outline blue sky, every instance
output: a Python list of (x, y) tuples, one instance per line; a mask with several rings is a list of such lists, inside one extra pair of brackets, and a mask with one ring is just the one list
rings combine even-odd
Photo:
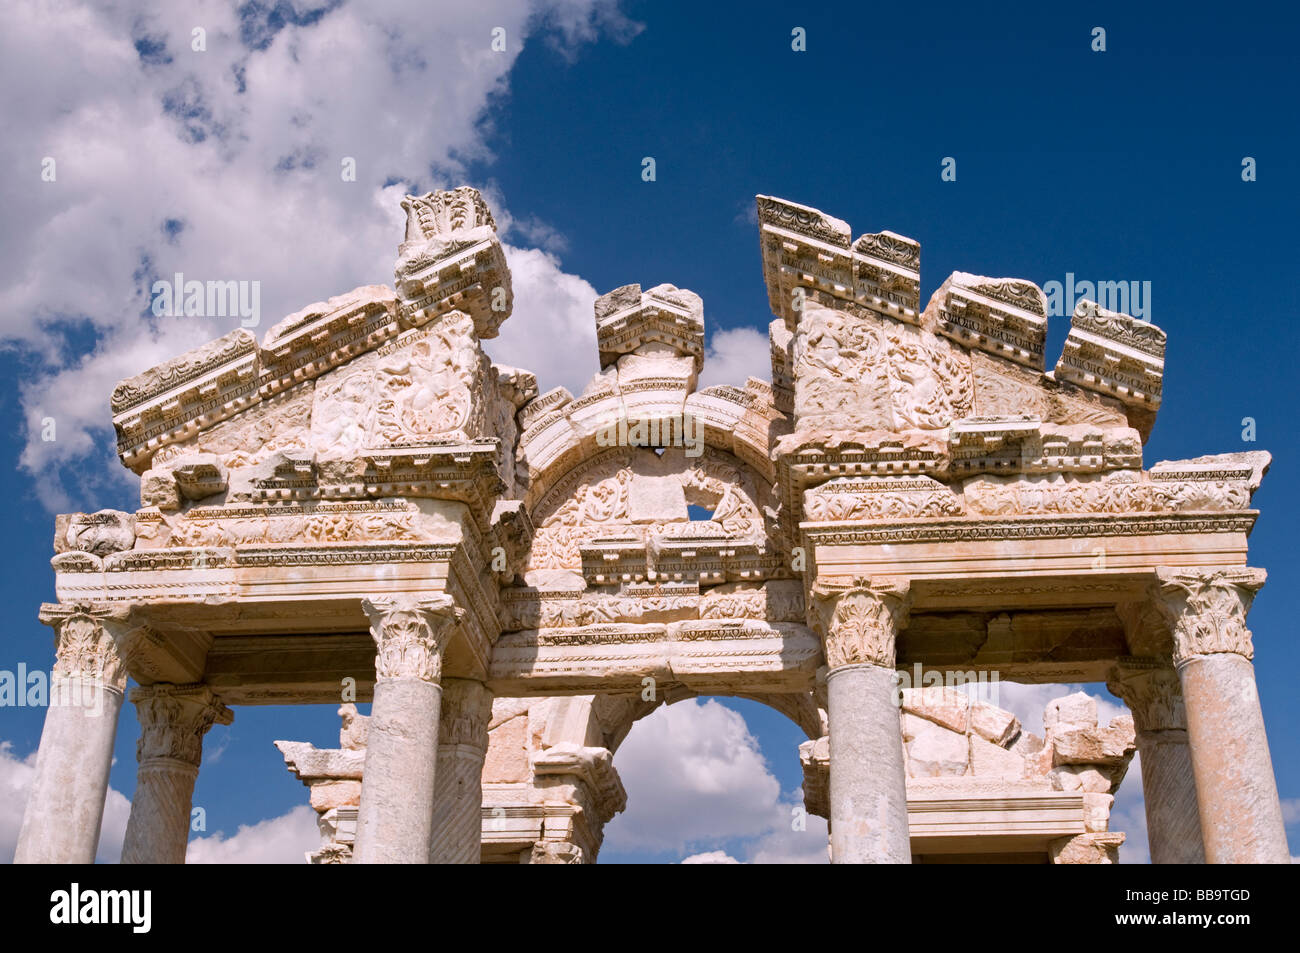
[[(517, 304), (493, 356), (537, 370), (543, 386), (578, 386), (596, 368), (590, 297), (623, 284), (672, 282), (701, 294), (712, 339), (709, 383), (764, 374), (766, 306), (752, 196), (766, 192), (818, 207), (863, 231), (890, 229), (922, 242), (922, 302), (954, 269), (1044, 282), (1077, 279), (1151, 282), (1151, 319), (1169, 334), (1164, 401), (1145, 462), (1246, 449), (1269, 449), (1275, 461), (1254, 501), (1263, 514), (1251, 539), (1252, 562), (1271, 574), (1251, 613), (1259, 685), (1294, 852), (1300, 836), (1300, 756), (1288, 594), (1300, 588), (1294, 482), (1299, 435), (1290, 418), (1296, 345), (1299, 169), (1293, 11), (1180, 3), (1176, 16), (1127, 4), (858, 5), (648, 3), (569, 0), (459, 4), (122, 4), (107, 12), (69, 5), (39, 12), (24, 0), (7, 9), (0, 97), (5, 123), (0, 231), (0, 472), (10, 543), (0, 593), (11, 612), (0, 668), (50, 665), (51, 636), (35, 619), (38, 602), (52, 599), (52, 512), (134, 507), (135, 488), (114, 459), (107, 397), (114, 381), (233, 328), (238, 319), (156, 319), (144, 313), (149, 279), (176, 271), (264, 282), (264, 329), (287, 313), (360, 284), (391, 282), (403, 192), (468, 182), (488, 193), (511, 249)], [(213, 729), (195, 797), (230, 856), (261, 857), (302, 833), (302, 817), (228, 847), (238, 827), (281, 818), (307, 798), (270, 743), (276, 737), (333, 745), (338, 724), (332, 707), (240, 709), (232, 727)], [(697, 826), (665, 824), (628, 848), (612, 841), (605, 860), (680, 860), (689, 851), (723, 849), (747, 859), (764, 831), (734, 831), (702, 805)], [(721, 702), (747, 722), (758, 760), (787, 801), (799, 782), (794, 725), (754, 703)], [(16, 791), (43, 722), (41, 710), (0, 709), (1, 777)], [(128, 798), (134, 787), (136, 721), (124, 709), (111, 785)], [(693, 704), (695, 731), (731, 722), (714, 707)], [(1049, 329), (1048, 359), (1059, 352), (1069, 321), (1058, 317)], [(0, 820), (0, 860), (12, 846), (13, 817)], [(340, 181), (340, 157), (358, 159), (358, 182)], [(58, 183), (40, 181), (42, 157), (58, 159)], [(492, 27), (507, 29), (507, 52), (490, 51)], [(58, 440), (40, 442), (40, 420), (58, 421)], [(940, 181), (940, 161), (956, 158), (956, 182)], [(791, 51), (792, 28), (807, 30), (807, 52)], [(1257, 182), (1241, 181), (1244, 156), (1256, 158)], [(207, 50), (191, 50), (193, 26), (207, 29)], [(1091, 50), (1093, 27), (1106, 28), (1106, 52)], [(764, 787), (762, 772), (740, 776), (749, 793)], [(656, 182), (640, 178), (645, 156), (656, 159)], [(1256, 420), (1257, 442), (1242, 441), (1244, 417)], [(1037, 689), (1018, 702), (1042, 710)], [(1132, 774), (1120, 801), (1133, 806)]]

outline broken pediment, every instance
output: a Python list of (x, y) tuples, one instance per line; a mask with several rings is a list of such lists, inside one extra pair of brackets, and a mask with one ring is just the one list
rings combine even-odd
[(1037, 450), (1019, 455), (1037, 469), (1057, 459), (1061, 468), (1087, 467), (1098, 454), (1050, 451), (1072, 427), (1090, 426), (1105, 446), (1126, 442), (1125, 433), (1148, 437), (1159, 401), (1165, 335), (1153, 325), (1083, 302), (1076, 311), (1061, 360), (1050, 373), (1044, 364), (1049, 300), (1033, 282), (956, 272), (943, 282), (922, 311), (918, 302), (920, 246), (892, 232), (869, 233), (851, 243), (849, 225), (816, 209), (768, 196), (757, 196), (763, 270), (775, 319), (770, 330), (775, 403), (792, 414), (800, 443), (834, 432), (954, 432), (951, 441), (956, 459), (984, 458), (973, 435), (994, 418), (1033, 417), (1042, 425), (1037, 437), (1025, 426), (1018, 441), (999, 440), (1001, 461), (1014, 441)]

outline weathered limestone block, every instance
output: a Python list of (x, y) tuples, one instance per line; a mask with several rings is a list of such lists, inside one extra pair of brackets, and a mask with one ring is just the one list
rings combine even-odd
[(1111, 833), (1087, 833), (1054, 841), (1049, 845), (1050, 859), (1052, 864), (1118, 864), (1118, 849), (1126, 838), (1124, 833)]
[(967, 772), (971, 754), (967, 736), (905, 712), (902, 717), (902, 726), (904, 746), (907, 756), (908, 775), (914, 777), (940, 777), (961, 776)]
[(939, 303), (937, 328), (940, 333), (966, 345), (1038, 370), (1043, 370), (1047, 320), (1047, 300), (1041, 289), (1031, 282), (1017, 279), (984, 277), (955, 271), (934, 294)]
[(1100, 767), (1092, 765), (1062, 765), (1051, 769), (1048, 775), (1056, 789), (1069, 792), (1078, 791), (1093, 793), (1109, 793), (1116, 788), (1115, 769), (1108, 767)]
[(408, 216), (405, 241), (400, 245), (394, 280), (405, 311), (416, 325), (455, 309), (467, 313), (472, 320), (474, 334), (481, 339), (495, 337), (502, 322), (511, 315), (513, 307), (513, 293), (510, 276), (491, 211), (476, 188), (462, 187), (447, 191), (435, 191), (419, 197), (407, 195), (401, 203)]
[(597, 298), (595, 305), (598, 344), (601, 368), (605, 368), (617, 362), (620, 367), (620, 384), (624, 380), (622, 356), (645, 355), (662, 359), (672, 355), (689, 358), (687, 366), (697, 373), (702, 368), (704, 348), (704, 325), (702, 300), (693, 292), (665, 283), (643, 292), (638, 283), (618, 288)]
[(985, 777), (1022, 778), (1025, 773), (1025, 759), (1018, 754), (977, 735), (971, 735), (970, 740), (970, 772), (975, 775)]
[(345, 363), (367, 348), (397, 333), (399, 318), (399, 302), (392, 289), (379, 285), (361, 287), (310, 305), (286, 317), (269, 329), (260, 344), (261, 394), (266, 398)]
[(135, 540), (135, 517), (131, 514), (114, 510), (101, 510), (92, 514), (77, 513), (69, 517), (64, 538), (64, 551), (77, 551), (103, 556), (133, 548)]
[(1135, 731), (1131, 715), (1118, 715), (1106, 727), (1066, 726), (1056, 726), (1048, 734), (1048, 740), (1053, 745), (1055, 764), (1100, 764), (1113, 765), (1125, 763), (1130, 759), (1135, 749)]
[(971, 705), (970, 718), (970, 728), (975, 734), (997, 746), (1005, 748), (1017, 737), (1021, 730), (1019, 720), (1011, 713), (984, 702), (977, 702)]
[(312, 445), (320, 461), (352, 459), (363, 450), (401, 444), (467, 441), (488, 436), (489, 403), (495, 393), (488, 393), (491, 366), (476, 338), (472, 319), (465, 312), (451, 311), (422, 327), (406, 331), (387, 344), (321, 376), (317, 381), (312, 409)]
[(189, 437), (205, 427), (243, 411), (259, 401), (256, 336), (243, 327), (116, 385), (111, 401), (119, 452), (125, 464), (139, 472), (147, 469), (152, 455), (161, 447)]
[(170, 468), (182, 465), (196, 454), (211, 454), (225, 467), (232, 469), (255, 465), (273, 454), (307, 450), (311, 442), (311, 413), (315, 383), (309, 379), (296, 386), (263, 399), (231, 417), (207, 426), (196, 433), (162, 448), (153, 457), (153, 466)]
[(180, 509), (182, 500), (180, 490), (173, 474), (170, 470), (156, 468), (145, 471), (141, 476), (140, 489), (140, 499), (142, 507), (156, 506), (162, 512), (173, 512)]
[(901, 705), (905, 715), (903, 720), (906, 727), (907, 713), (936, 723), (955, 732), (964, 734), (969, 724), (971, 701), (968, 695), (954, 688), (939, 686), (902, 689)]
[(1094, 302), (1085, 300), (1078, 303), (1072, 317), (1070, 330), (1054, 373), (1057, 379), (1072, 381), (1086, 388), (1113, 395), (1122, 401), (1154, 410), (1160, 406), (1166, 337), (1160, 328), (1127, 315), (1102, 308)]

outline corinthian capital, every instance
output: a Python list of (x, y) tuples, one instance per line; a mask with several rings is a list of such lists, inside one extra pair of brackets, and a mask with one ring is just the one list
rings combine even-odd
[(447, 632), (464, 615), (449, 595), (440, 594), (431, 596), (401, 595), (362, 601), (362, 606), (371, 621), (371, 633), (377, 647), (376, 674), (379, 679), (416, 678), (436, 684), (440, 681), (442, 652)]
[(828, 668), (832, 669), (846, 665), (868, 663), (888, 668), (894, 668), (896, 655), (896, 634), (907, 622), (911, 598), (907, 583), (889, 579), (873, 579), (859, 578), (845, 586), (815, 584), (811, 590), (817, 604), (817, 615), (823, 637)]
[(1122, 659), (1111, 669), (1107, 681), (1107, 689), (1117, 697), (1121, 698), (1132, 712), (1138, 732), (1186, 729), (1186, 719), (1181, 686), (1176, 672), (1168, 663), (1153, 659)]
[(1246, 625), (1246, 616), (1255, 594), (1265, 581), (1266, 575), (1262, 569), (1242, 568), (1216, 571), (1158, 570), (1156, 607), (1165, 615), (1174, 637), (1174, 661), (1180, 663), (1194, 656), (1224, 653), (1238, 654), (1250, 660), (1253, 656), (1251, 634)]
[(47, 604), (41, 606), (39, 620), (55, 629), (56, 660), (52, 674), (66, 678), (76, 677), (101, 681), (105, 686), (120, 693), (124, 691), (127, 678), (125, 642), (130, 630), (130, 611), (127, 607), (81, 604)]
[(201, 761), (202, 739), (214, 723), (231, 724), (234, 715), (205, 684), (182, 685), (156, 684), (135, 689), (131, 694), (141, 727), (141, 736), (137, 745), (137, 759), (142, 764), (153, 759), (166, 759), (180, 761), (197, 767)]

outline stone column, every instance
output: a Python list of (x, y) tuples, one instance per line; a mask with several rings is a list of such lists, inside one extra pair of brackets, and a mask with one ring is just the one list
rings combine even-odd
[(827, 680), (830, 762), (830, 836), (832, 863), (911, 863), (904, 762), (899, 717), (895, 655), (896, 633), (906, 622), (910, 598), (905, 583), (861, 579), (844, 588), (814, 587), (813, 594), (818, 598), (828, 670)]
[(362, 602), (371, 622), (371, 633), (377, 645), (376, 677), (353, 857), (355, 863), (428, 863), (432, 831), (441, 699), (441, 665), (446, 636), (461, 614), (448, 595), (421, 597), (403, 595)]
[(1174, 637), (1174, 660), (1182, 688), (1206, 861), (1213, 864), (1258, 863), (1289, 863), (1290, 858), (1252, 663), (1253, 647), (1245, 619), (1255, 592), (1262, 586), (1266, 575), (1262, 570), (1243, 568), (1214, 571), (1159, 570), (1158, 607), (1166, 616)]
[(133, 690), (131, 700), (136, 706), (142, 733), (137, 745), (138, 774), (122, 854), (123, 864), (184, 864), (190, 827), (193, 792), (201, 761), (203, 737), (214, 723), (230, 724), (234, 715), (207, 686), (200, 684), (183, 685), (157, 684)]
[(55, 629), (56, 662), (51, 675), (49, 704), (36, 759), (35, 774), (24, 813), (14, 859), (14, 863), (93, 863), (97, 851), (117, 725), (127, 674), (123, 660), (128, 610), (99, 607), (46, 604), (41, 607), (40, 620)]
[(1182, 691), (1178, 676), (1173, 668), (1156, 660), (1126, 659), (1115, 666), (1107, 683), (1108, 689), (1127, 704), (1134, 717), (1142, 776), (1150, 855), (1152, 864), (1204, 864), (1205, 857)]
[(436, 764), (435, 805), (429, 862), (439, 864), (477, 864), (481, 862), (482, 840), (482, 772), (488, 745), (488, 729), (492, 708), (492, 694), (481, 682), (465, 679), (449, 678), (444, 680)]

